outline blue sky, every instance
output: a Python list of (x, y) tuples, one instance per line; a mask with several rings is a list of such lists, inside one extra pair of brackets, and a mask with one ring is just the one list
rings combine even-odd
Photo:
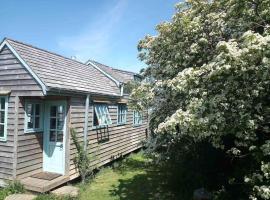
[(146, 65), (137, 59), (137, 45), (139, 40), (148, 34), (153, 35), (156, 33), (155, 26), (161, 22), (170, 20), (174, 12), (174, 5), (180, 0), (76, 0), (11, 0), (1, 2), (0, 17), (1, 15), (0, 28), (0, 38), (9, 37), (68, 57), (75, 56), (79, 60), (84, 62), (90, 58), (105, 64), (116, 67), (137, 72)]

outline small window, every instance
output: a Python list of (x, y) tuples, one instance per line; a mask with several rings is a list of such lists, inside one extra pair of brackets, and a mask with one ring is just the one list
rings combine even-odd
[(133, 124), (136, 125), (141, 125), (142, 123), (142, 116), (141, 112), (135, 111), (133, 113)]
[(42, 103), (38, 102), (26, 102), (25, 107), (25, 132), (29, 133), (30, 132), (38, 132), (43, 130), (43, 119), (42, 115), (43, 111), (42, 112), (43, 106), (42, 108)]
[(125, 104), (119, 104), (118, 107), (118, 124), (125, 124), (126, 122), (127, 107)]
[(0, 141), (6, 141), (7, 135), (7, 119), (8, 103), (8, 97), (6, 96), (0, 96)]
[(105, 104), (98, 104), (94, 105), (94, 113), (93, 126), (97, 126), (95, 127), (101, 126), (105, 126), (111, 124), (112, 124), (111, 118), (109, 113), (108, 106)]

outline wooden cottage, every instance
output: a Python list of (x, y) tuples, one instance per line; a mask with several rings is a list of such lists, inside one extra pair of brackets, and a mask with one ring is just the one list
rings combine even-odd
[(124, 95), (124, 85), (129, 81), (139, 77), (135, 74), (130, 72), (114, 69), (93, 61), (89, 61), (85, 64), (11, 39), (4, 39), (0, 46), (0, 169), (0, 182), (3, 186), (10, 180), (20, 180), (27, 189), (39, 192), (45, 192), (79, 176), (78, 172), (74, 165), (73, 160), (76, 150), (70, 135), (70, 129), (73, 128), (84, 144), (88, 146), (90, 153), (95, 154), (94, 166), (101, 166), (123, 155), (133, 151), (141, 147), (141, 141), (145, 139), (147, 131), (147, 115), (127, 108), (128, 95)]

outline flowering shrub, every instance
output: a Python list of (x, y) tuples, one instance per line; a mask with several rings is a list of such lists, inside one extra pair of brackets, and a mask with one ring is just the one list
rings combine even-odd
[[(176, 6), (176, 13), (173, 17), (171, 22), (164, 23), (157, 26), (158, 36), (147, 36), (139, 42), (138, 48), (140, 52), (139, 56), (148, 66), (144, 71), (143, 76), (151, 81), (142, 84), (133, 90), (131, 95), (133, 106), (142, 109), (152, 107), (151, 126), (155, 136), (161, 138), (156, 144), (167, 148), (166, 152), (170, 151), (169, 147), (181, 138), (190, 137), (194, 142), (209, 141), (214, 148), (221, 149), (232, 160), (238, 162), (232, 162), (234, 170), (243, 170), (239, 173), (233, 172), (227, 179), (227, 183), (235, 186), (244, 185), (246, 195), (251, 199), (270, 199), (269, 161), (270, 155), (270, 138), (269, 133), (270, 103), (270, 0), (189, 0)], [(244, 162), (253, 162), (243, 169), (237, 169), (238, 164)], [(221, 182), (220, 189), (225, 185)]]

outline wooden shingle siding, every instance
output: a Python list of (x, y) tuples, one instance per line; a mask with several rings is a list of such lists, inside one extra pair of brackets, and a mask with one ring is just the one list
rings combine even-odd
[[(109, 111), (113, 124), (108, 126), (108, 139), (103, 141), (99, 141), (97, 132), (101, 129), (93, 129), (93, 103), (90, 103), (89, 109), (88, 128), (88, 144), (89, 152), (94, 156), (92, 156), (95, 160), (92, 164), (96, 167), (101, 166), (121, 156), (131, 152), (141, 147), (141, 142), (146, 138), (145, 131), (147, 127), (147, 118), (144, 117), (143, 124), (139, 126), (133, 126), (133, 111), (128, 109), (127, 118), (127, 123), (124, 125), (117, 125), (117, 104), (113, 103), (108, 104)], [(81, 142), (83, 142), (83, 129), (84, 123), (85, 101), (85, 97), (78, 97), (74, 98), (71, 98), (71, 103), (70, 107), (71, 115), (71, 122), (70, 126), (76, 130), (76, 132), (79, 136)], [(76, 153), (76, 149), (71, 139), (70, 152), (70, 170), (69, 174), (71, 179), (78, 177), (78, 173), (76, 169), (72, 160)], [(107, 99), (99, 99), (102, 100), (106, 100), (109, 102), (111, 101)]]
[(18, 60), (6, 46), (0, 53), (0, 90), (10, 90), (20, 96), (43, 96), (42, 91), (39, 85), (37, 84), (29, 73), (22, 65)]
[[(15, 167), (17, 163), (19, 167), (21, 167), (20, 159), (22, 155), (22, 146), (18, 146), (17, 141), (21, 139), (20, 136), (23, 135), (24, 121), (24, 112), (22, 102), (18, 101), (18, 110), (15, 109), (15, 102), (16, 96), (43, 96), (42, 90), (32, 77), (24, 67), (7, 47), (4, 47), (0, 53), (0, 90), (7, 91), (11, 91), (9, 98), (8, 109), (7, 132), (7, 141), (0, 142), (0, 183), (7, 180), (12, 180), (16, 174)], [(31, 142), (32, 144), (37, 140), (35, 136)], [(15, 127), (19, 134), (18, 137), (15, 134)], [(16, 161), (17, 155), (19, 157), (18, 164)], [(17, 119), (18, 117), (18, 124), (16, 125)], [(17, 174), (21, 172), (17, 170)], [(16, 151), (18, 147), (18, 151)]]

